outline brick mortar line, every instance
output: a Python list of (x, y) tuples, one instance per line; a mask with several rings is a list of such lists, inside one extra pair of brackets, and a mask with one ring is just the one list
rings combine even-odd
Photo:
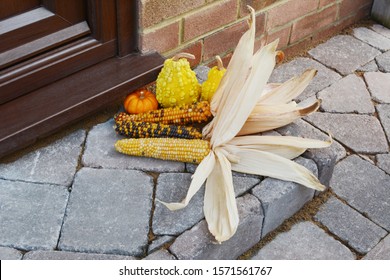
[[(170, 18), (165, 19), (158, 23), (146, 28), (140, 28), (141, 35), (146, 35), (150, 33), (154, 32), (171, 24), (178, 22), (182, 25), (185, 17), (194, 14), (211, 7), (221, 5), (222, 2), (215, 2), (204, 5)], [(250, 15), (239, 17), (240, 11), (240, 4), (241, 0), (236, 0), (238, 1), (237, 12), (236, 20), (205, 33), (186, 42), (185, 43), (193, 42), (201, 39), (211, 35), (240, 22), (246, 19), (249, 19)], [(269, 33), (271, 31), (278, 31), (299, 20), (305, 17), (322, 11), (330, 6), (339, 4), (337, 3), (332, 3), (327, 6), (319, 8), (318, 5), (315, 10), (298, 18), (296, 18), (283, 25), (277, 26), (269, 30), (266, 30), (264, 35)], [(265, 25), (267, 25), (268, 19), (268, 11), (274, 8), (282, 5), (289, 2), (291, 0), (285, 0), (284, 2), (282, 1), (274, 3), (260, 10), (255, 11), (256, 16), (263, 13), (266, 15), (265, 21)]]
[[(289, 44), (282, 49), (288, 49), (302, 43), (306, 40), (310, 39), (329, 28), (338, 26), (338, 25), (352, 17), (356, 16), (360, 9), (351, 14), (346, 17), (340, 18), (338, 13), (335, 21), (329, 24), (297, 41), (293, 43), (290, 43), (291, 40), (293, 24), (301, 19), (322, 11), (334, 5), (338, 5), (342, 2), (336, 2), (323, 7), (296, 19), (293, 20), (283, 25), (267, 30), (268, 14), (268, 10), (275, 6), (282, 4), (276, 3), (256, 12), (256, 16), (262, 13), (265, 15), (265, 32), (255, 39), (258, 40), (267, 37), (270, 33), (274, 33), (286, 28), (290, 27), (289, 37), (288, 40)], [(161, 26), (165, 27), (178, 21), (180, 31), (179, 38), (179, 42), (178, 46), (163, 53), (164, 56), (175, 53), (181, 49), (188, 47), (198, 42), (203, 43), (204, 39), (207, 37), (217, 33), (236, 24), (238, 24), (247, 19), (250, 15), (247, 15), (232, 22), (198, 36), (186, 42), (183, 41), (184, 23), (184, 19), (179, 16), (173, 19), (165, 20), (155, 28), (153, 27), (152, 31), (141, 32), (141, 35), (146, 35), (156, 30)], [(210, 63), (213, 59), (205, 61), (201, 60), (201, 64)], [(219, 55), (228, 55), (232, 50), (229, 50)], [(336, 13), (340, 12), (340, 8), (338, 8)], [(202, 54), (204, 52), (202, 44)], [(340, 74), (335, 68), (334, 70)], [(196, 8), (193, 13), (197, 10)], [(162, 24), (165, 22), (165, 25)]]
[[(268, 32), (272, 31), (276, 28), (284, 28), (288, 27), (288, 25), (293, 24), (305, 18), (306, 17), (314, 15), (323, 11), (331, 7), (332, 6), (338, 6), (337, 12), (336, 14), (337, 16), (339, 11), (340, 5), (337, 3), (332, 3), (327, 6), (322, 7), (320, 8), (318, 7), (314, 10), (297, 18), (295, 18), (288, 22), (282, 25), (275, 26), (274, 28), (268, 30), (266, 27), (266, 32)], [(341, 19), (338, 17), (336, 17), (336, 22)], [(331, 24), (330, 25), (334, 24), (334, 22)], [(267, 22), (265, 23), (268, 23), (268, 19)], [(314, 34), (313, 32), (312, 34)]]
[[(180, 14), (163, 20), (153, 25), (146, 28), (142, 28), (142, 26), (140, 26), (139, 30), (142, 35), (145, 35), (155, 31), (168, 25), (179, 21), (180, 23), (183, 19), (183, 23), (185, 17), (207, 10), (208, 8), (217, 6), (225, 4), (228, 0), (221, 2), (218, 1), (210, 3), (205, 3), (205, 4)], [(242, 18), (249, 17), (249, 15), (244, 17)]]

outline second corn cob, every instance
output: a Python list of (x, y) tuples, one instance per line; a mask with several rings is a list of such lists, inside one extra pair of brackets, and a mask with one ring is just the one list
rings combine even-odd
[(130, 115), (124, 112), (120, 113), (115, 116), (115, 122), (120, 123), (124, 121), (140, 121), (158, 123), (169, 124), (184, 125), (192, 123), (198, 123), (207, 122), (212, 116), (209, 103), (205, 101), (194, 104), (180, 107), (176, 107), (154, 110), (144, 113), (138, 114), (134, 114)]
[(209, 141), (205, 140), (195, 139), (190, 140), (186, 139), (168, 138), (149, 138), (135, 139), (125, 139), (119, 140), (115, 143), (115, 147), (118, 152), (129, 155), (134, 156), (151, 157), (166, 160), (170, 160), (191, 163), (199, 163), (210, 153), (210, 146)]
[(158, 123), (127, 121), (125, 121), (115, 124), (115, 130), (120, 134), (127, 137), (132, 138), (173, 138), (196, 139), (201, 139), (203, 134), (195, 128), (186, 126), (166, 125)]

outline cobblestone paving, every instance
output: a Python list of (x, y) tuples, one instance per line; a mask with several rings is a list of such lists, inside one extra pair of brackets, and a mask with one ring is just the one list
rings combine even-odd
[[(357, 28), (349, 35), (338, 35), (309, 51), (308, 57), (299, 57), (276, 68), (270, 80), (274, 82), (282, 82), (310, 68), (318, 69), (318, 74), (299, 100), (316, 97), (323, 100), (320, 111), (291, 125), (278, 129), (279, 134), (325, 139), (330, 131), (335, 143), (328, 149), (310, 150), (296, 160), (319, 175), (320, 181), (330, 187), (322, 195), (293, 183), (237, 173), (233, 176), (240, 218), (240, 223), (236, 234), (227, 242), (216, 244), (208, 231), (202, 210), (203, 205), (202, 192), (195, 196), (188, 207), (175, 213), (169, 211), (157, 201), (180, 201), (185, 194), (196, 166), (183, 163), (125, 156), (114, 151), (113, 144), (119, 137), (114, 133), (112, 120), (98, 124), (90, 129), (80, 129), (44, 147), (39, 148), (11, 162), (0, 162), (0, 259), (171, 259), (390, 259), (390, 156), (389, 152), (390, 130), (390, 30), (377, 24), (367, 28)], [(203, 66), (198, 68), (198, 80), (204, 80), (209, 69)]]

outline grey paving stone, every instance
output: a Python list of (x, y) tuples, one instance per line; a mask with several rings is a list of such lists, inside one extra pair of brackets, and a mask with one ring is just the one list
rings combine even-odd
[(390, 142), (390, 104), (380, 104), (376, 106), (378, 113), (380, 121), (384, 129), (388, 139)]
[[(153, 215), (152, 226), (153, 233), (157, 235), (177, 235), (181, 233), (196, 224), (204, 217), (203, 212), (203, 204), (204, 188), (202, 187), (200, 191), (194, 196), (189, 204), (183, 209), (175, 211), (171, 211), (162, 204), (158, 202), (155, 203), (155, 207)], [(191, 174), (187, 173), (179, 173), (181, 174), (173, 173), (168, 173), (160, 175), (157, 182), (156, 193), (156, 199), (166, 202), (179, 202), (185, 197), (191, 181)]]
[[(203, 209), (204, 189), (203, 186), (196, 195), (192, 199), (190, 203), (183, 209), (175, 211), (171, 211), (162, 204), (157, 202), (155, 206), (152, 225), (153, 233), (157, 235), (177, 235), (192, 227), (202, 219), (204, 218)], [(160, 174), (157, 185), (156, 198), (165, 202), (177, 202), (182, 201), (185, 197), (189, 186), (191, 182), (191, 178), (192, 174), (186, 173), (167, 173), (165, 174)], [(240, 196), (261, 181), (258, 179), (247, 177), (238, 177), (234, 176), (233, 180), (236, 196)]]
[(390, 260), (390, 235), (387, 236), (387, 237), (383, 239), (383, 240), (363, 258), (365, 260)]
[(383, 103), (390, 103), (390, 73), (373, 72), (369, 72), (364, 74), (365, 79), (367, 83), (369, 91), (370, 91), (373, 99), (378, 102)]
[[(242, 173), (233, 171), (233, 173), (232, 171), (233, 176), (242, 177), (248, 177), (252, 178), (261, 179), (262, 177), (258, 175)], [(196, 164), (190, 163), (186, 163), (186, 171), (190, 173), (194, 173), (198, 165)]]
[(377, 158), (377, 163), (378, 167), (385, 171), (386, 173), (390, 174), (390, 154), (379, 154), (375, 157)]
[(354, 74), (351, 74), (334, 83), (334, 84), (318, 93), (318, 98), (322, 100), (321, 107), (324, 111), (332, 113), (350, 113), (371, 114), (375, 112), (374, 106), (371, 100), (371, 97), (362, 78), (360, 78)]
[(324, 131), (330, 131), (335, 139), (347, 146), (358, 153), (383, 153), (388, 151), (388, 147), (386, 138), (378, 119), (372, 116), (365, 115), (343, 114), (319, 113), (317, 112), (305, 118), (307, 119), (310, 123)]
[(185, 164), (180, 162), (167, 161), (143, 157), (134, 157), (125, 155), (115, 151), (114, 145), (116, 141), (122, 138), (116, 134), (113, 128), (114, 122), (112, 119), (104, 123), (97, 125), (91, 129), (87, 136), (86, 147), (82, 158), (83, 166), (100, 168), (121, 169), (134, 169), (146, 171), (163, 172), (182, 172), (185, 168)]
[(228, 240), (220, 244), (216, 244), (214, 238), (208, 230), (207, 224), (204, 219), (191, 229), (185, 232), (177, 238), (170, 248), (170, 251), (179, 259), (213, 259), (217, 260), (228, 259), (235, 259), (255, 245), (260, 239), (263, 218), (263, 214), (260, 203), (255, 197), (249, 194), (247, 194), (237, 199), (237, 203), (240, 221), (238, 228), (234, 236)]
[(341, 78), (340, 75), (321, 64), (309, 58), (297, 58), (290, 62), (285, 63), (274, 69), (269, 81), (275, 83), (283, 83), (291, 78), (299, 75), (305, 71), (309, 69), (317, 69), (318, 71), (316, 76), (310, 83), (303, 93), (296, 100), (301, 101), (313, 96), (318, 92)]
[[(330, 147), (321, 149), (310, 149), (304, 153), (304, 156), (314, 160), (317, 164), (319, 173), (319, 179), (322, 184), (328, 186), (332, 175), (334, 166), (336, 162), (340, 160), (346, 156), (346, 149), (335, 140)], [(293, 123), (277, 130), (283, 135), (290, 136), (297, 136), (307, 138), (322, 140), (326, 140), (330, 137), (325, 134), (307, 122), (303, 120), (298, 120)]]
[(143, 260), (176, 260), (175, 256), (174, 256), (167, 251), (168, 250), (162, 249), (157, 251), (156, 251), (144, 258)]
[(76, 168), (78, 164), (78, 160), (82, 149), (82, 145), (85, 139), (86, 134), (84, 130), (79, 130), (62, 138), (45, 147), (41, 148), (22, 157), (11, 163), (0, 163), (0, 178), (4, 179), (17, 180), (41, 183), (55, 184), (67, 186), (71, 185), (74, 176), (76, 172)]
[(346, 201), (351, 206), (374, 222), (387, 230), (390, 230), (390, 206), (390, 176), (377, 167), (355, 155), (352, 155), (343, 160), (336, 165), (331, 183), (331, 187), (338, 196)]
[(151, 243), (148, 248), (148, 254), (150, 254), (156, 251), (162, 247), (166, 244), (173, 241), (175, 237), (173, 236), (166, 235), (162, 236), (157, 236)]
[(23, 260), (136, 260), (136, 258), (129, 256), (121, 255), (105, 254), (83, 253), (74, 252), (60, 251), (31, 251), (24, 254)]
[(334, 234), (349, 244), (349, 246), (353, 248), (360, 253), (365, 254), (371, 250), (387, 233), (386, 231), (353, 209), (336, 198), (332, 197), (319, 209), (319, 211), (314, 218), (325, 226)]
[(0, 247), (0, 260), (18, 260), (22, 259), (23, 256), (21, 252), (13, 248), (5, 247)]
[(390, 50), (390, 39), (370, 29), (364, 27), (361, 27), (353, 29), (353, 35), (360, 40), (382, 51), (385, 51)]
[(370, 27), (370, 28), (376, 32), (390, 39), (390, 29), (387, 28), (379, 24), (375, 24)]
[(377, 56), (375, 59), (377, 63), (379, 70), (383, 72), (389, 73), (390, 71), (390, 51), (388, 51), (382, 54)]
[(309, 51), (309, 54), (325, 65), (336, 70), (343, 75), (347, 75), (352, 73), (359, 68), (372, 60), (382, 52), (353, 37), (348, 35), (339, 35), (334, 37), (333, 37), (326, 42)]
[(330, 236), (317, 226), (310, 222), (302, 222), (293, 226), (290, 231), (279, 234), (269, 243), (259, 250), (259, 252), (252, 257), (252, 260), (353, 260), (355, 258), (351, 251), (341, 243)]
[(69, 193), (66, 187), (55, 185), (39, 184), (23, 182), (0, 180), (0, 246), (11, 247), (28, 251), (40, 249), (49, 250), (55, 248), (59, 237)]
[(149, 222), (152, 204), (153, 181), (151, 177), (139, 171), (123, 170), (113, 170), (82, 168), (76, 175), (69, 201), (58, 247), (60, 250), (93, 253), (115, 254), (136, 256), (142, 254), (147, 245), (148, 240)]
[(375, 72), (379, 70), (378, 65), (377, 65), (375, 60), (373, 60), (368, 63), (358, 68), (357, 71), (366, 72)]
[[(260, 200), (264, 213), (264, 220), (262, 234), (263, 237), (283, 223), (287, 219), (297, 212), (302, 206), (313, 198), (315, 190), (303, 186), (296, 183), (279, 180), (271, 178), (265, 178), (259, 185), (252, 189), (252, 194)], [(298, 158), (296, 162), (304, 166), (317, 175), (317, 167), (313, 160)]]
[(202, 83), (207, 80), (208, 74), (208, 73), (210, 69), (209, 67), (202, 65), (198, 65), (194, 70), (194, 71), (196, 74), (197, 80), (198, 78), (199, 83)]

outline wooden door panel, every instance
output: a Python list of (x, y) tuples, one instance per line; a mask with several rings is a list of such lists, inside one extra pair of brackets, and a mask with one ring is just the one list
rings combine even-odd
[(25, 60), (38, 54), (65, 44), (66, 43), (84, 36), (90, 33), (90, 30), (86, 22), (81, 22), (81, 23), (74, 25), (38, 39), (26, 44), (17, 47), (5, 52), (0, 53), (0, 70), (8, 66), (19, 62)]
[(116, 6), (115, 1), (96, 0), (94, 1), (88, 1), (88, 13), (87, 17), (92, 31), (92, 36), (96, 39), (102, 42), (107, 42), (116, 39), (117, 35)]
[[(0, 21), (0, 37), (0, 68), (0, 106), (0, 158), (35, 141), (39, 138), (106, 106), (111, 102), (116, 101), (127, 93), (154, 80), (163, 64), (163, 59), (158, 53), (138, 54), (137, 1), (121, 0), (39, 0), (40, 7), (36, 7), (38, 1), (16, 0), (15, 3), (29, 2), (30, 6), (18, 7), (1, 15), (14, 15)], [(29, 18), (30, 10), (39, 10), (41, 16)], [(60, 24), (48, 23), (48, 20), (62, 20)], [(4, 47), (3, 40), (8, 40), (7, 44), (10, 48)], [(9, 2), (11, 0), (0, 0), (0, 3)], [(15, 13), (22, 15), (19, 19)]]
[(88, 67), (101, 61), (110, 58), (116, 49), (115, 41), (108, 42), (103, 44), (96, 40), (91, 38), (84, 38), (60, 48), (35, 58), (29, 61), (7, 69), (0, 73), (0, 104), (7, 102), (57, 80)]
[(78, 23), (82, 21), (86, 20), (87, 15), (86, 10), (87, 2), (83, 0), (42, 0), (41, 2), (43, 6), (57, 15), (65, 19), (72, 24)]
[(0, 21), (0, 53), (14, 48), (50, 34), (59, 30), (70, 26), (70, 23), (44, 8), (38, 8), (33, 10), (10, 18), (2, 21)]
[(35, 8), (41, 5), (39, 0), (1, 0), (0, 3), (0, 20), (13, 16), (18, 14)]
[(31, 93), (1, 106), (0, 117), (0, 157), (24, 145), (34, 142), (37, 138), (65, 125), (71, 120), (77, 120), (99, 109), (103, 108), (109, 103), (122, 97), (127, 93), (155, 79), (162, 66), (163, 60), (161, 56), (156, 53), (152, 53), (146, 56), (136, 55), (127, 57), (122, 59), (114, 58), (109, 59), (104, 62), (91, 67)]

